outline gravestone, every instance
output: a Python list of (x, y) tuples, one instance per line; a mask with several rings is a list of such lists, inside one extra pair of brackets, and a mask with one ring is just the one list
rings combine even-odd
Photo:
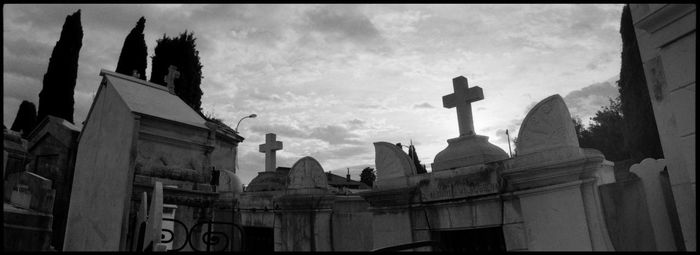
[(151, 200), (145, 235), (144, 238), (144, 247), (148, 248), (150, 246), (152, 250), (156, 250), (161, 241), (162, 229), (163, 198), (163, 186), (161, 182), (155, 182), (155, 183), (151, 197)]
[(275, 171), (276, 167), (276, 151), (283, 149), (283, 143), (280, 141), (276, 141), (276, 134), (272, 133), (268, 133), (266, 136), (266, 144), (259, 144), (259, 152), (265, 153), (265, 172), (271, 172)]
[(132, 251), (143, 251), (144, 247), (144, 243), (148, 221), (148, 201), (146, 192), (142, 192), (141, 201), (140, 205), (138, 209), (136, 220), (134, 221), (135, 237), (136, 241), (132, 242)]
[(377, 174), (377, 178), (374, 184), (374, 188), (382, 189), (394, 187), (404, 187), (408, 185), (408, 177), (416, 175), (416, 171), (414, 163), (403, 150), (392, 144), (387, 142), (374, 142), (375, 152), (375, 163)]
[(519, 130), (518, 137), (516, 144), (516, 150), (517, 156), (522, 156), (538, 152), (553, 150), (565, 151), (572, 150), (575, 152), (579, 152), (579, 144), (571, 117), (567, 107), (562, 97), (557, 94), (544, 99), (534, 106), (526, 116)]
[(457, 108), (458, 125), (460, 133), (459, 137), (447, 140), (449, 146), (437, 154), (434, 159), (432, 166), (432, 171), (442, 171), (462, 167), (504, 160), (509, 156), (499, 147), (489, 143), (487, 136), (476, 135), (474, 128), (471, 107), (471, 103), (484, 99), (482, 88), (477, 86), (469, 89), (467, 78), (460, 76), (453, 79), (453, 87), (455, 92), (449, 95), (443, 96), (443, 106), (446, 108)]
[(328, 185), (326, 176), (320, 164), (313, 158), (308, 156), (299, 160), (294, 164), (287, 177), (287, 184), (286, 186), (288, 190), (307, 190), (320, 189), (324, 191), (328, 189)]
[(665, 159), (658, 159), (646, 158), (639, 163), (631, 166), (630, 172), (635, 174), (640, 178), (644, 188), (644, 196), (646, 199), (647, 208), (650, 218), (657, 251), (677, 251), (678, 249), (675, 244), (671, 223), (671, 219), (666, 206), (667, 205), (663, 193), (661, 181), (661, 173), (666, 166)]

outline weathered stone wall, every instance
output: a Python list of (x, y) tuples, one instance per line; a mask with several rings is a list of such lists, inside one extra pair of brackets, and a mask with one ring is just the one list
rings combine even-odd
[(102, 93), (98, 93), (92, 108), (79, 142), (75, 170), (75, 174), (71, 196), (64, 250), (69, 251), (81, 250), (102, 251), (116, 251), (125, 245), (126, 223), (128, 215), (128, 205), (131, 194), (131, 183), (133, 173), (129, 171), (133, 156), (132, 145), (136, 123), (130, 110), (126, 107), (112, 87), (108, 85), (101, 85)]

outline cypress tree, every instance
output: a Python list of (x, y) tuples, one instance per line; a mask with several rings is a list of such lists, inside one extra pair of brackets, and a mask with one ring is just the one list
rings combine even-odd
[(202, 76), (202, 68), (196, 47), (195, 39), (192, 33), (184, 32), (178, 37), (170, 38), (165, 35), (160, 39), (157, 40), (157, 44), (154, 50), (154, 55), (152, 58), (152, 72), (150, 78), (150, 82), (162, 85), (167, 86), (163, 80), (168, 73), (168, 69), (170, 65), (174, 65), (180, 73), (180, 77), (175, 80), (175, 94), (177, 95), (192, 108), (196, 111), (201, 114), (201, 101), (202, 91), (200, 87)]
[(34, 104), (28, 101), (23, 100), (20, 105), (15, 119), (11, 127), (11, 130), (19, 132), (21, 131), (23, 138), (26, 138), (33, 129), (37, 123), (36, 122), (36, 108)]
[(74, 102), (74, 91), (76, 83), (79, 53), (82, 43), (83, 34), (80, 16), (80, 9), (67, 17), (63, 26), (60, 37), (53, 50), (46, 73), (43, 79), (43, 87), (39, 95), (39, 103), (38, 120), (42, 120), (46, 115), (51, 115), (65, 119), (73, 124)]
[(138, 79), (146, 80), (146, 75), (145, 75), (147, 63), (147, 48), (144, 37), (145, 18), (141, 16), (136, 25), (126, 37), (123, 46), (115, 72), (131, 76), (135, 70), (139, 73)]
[(625, 5), (622, 13), (620, 31), (622, 42), (621, 64), (620, 79), (618, 83), (621, 105), (621, 111), (624, 118), (624, 140), (630, 153), (631, 160), (636, 163), (647, 157), (658, 158), (663, 158), (663, 153), (659, 138), (658, 131), (650, 99), (638, 45), (631, 15), (629, 5)]
[(420, 160), (419, 160), (414, 146), (412, 145), (410, 145), (408, 154), (411, 159), (413, 160), (413, 163), (416, 168), (418, 174), (428, 173), (427, 172), (427, 171), (420, 162)]

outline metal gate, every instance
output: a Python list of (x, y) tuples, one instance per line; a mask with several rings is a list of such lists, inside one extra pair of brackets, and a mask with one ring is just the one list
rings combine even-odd
[[(173, 248), (166, 251), (170, 252), (175, 252), (180, 251), (188, 246), (194, 251), (205, 252), (211, 252), (224, 251), (228, 250), (233, 251), (234, 247), (240, 247), (239, 250), (244, 250), (245, 238), (245, 234), (244, 229), (240, 226), (231, 222), (209, 221), (202, 221), (189, 228), (181, 221), (173, 219), (163, 218), (162, 221), (171, 221), (181, 226), (185, 231), (185, 241), (177, 247), (174, 243), (175, 235), (174, 231), (167, 229), (162, 229), (162, 236), (161, 244), (173, 243)], [(223, 226), (230, 227), (232, 236), (229, 236), (220, 230), (215, 230), (214, 226)], [(196, 244), (197, 239), (201, 239), (201, 244), (203, 244), (206, 249), (200, 250)], [(241, 238), (239, 245), (235, 246), (235, 239), (236, 235)]]

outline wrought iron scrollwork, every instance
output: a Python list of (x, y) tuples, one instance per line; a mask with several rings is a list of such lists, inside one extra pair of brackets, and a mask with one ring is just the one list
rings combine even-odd
[[(240, 245), (242, 250), (244, 249), (243, 245), (245, 236), (244, 229), (239, 225), (229, 222), (207, 221), (202, 221), (189, 228), (181, 221), (173, 219), (162, 219), (165, 221), (171, 221), (181, 225), (185, 232), (185, 241), (178, 247), (169, 250), (167, 251), (174, 252), (184, 249), (188, 244), (193, 251), (224, 251), (228, 248), (233, 248), (234, 240), (234, 236), (229, 237), (227, 234), (219, 229), (215, 230), (212, 226), (217, 225), (229, 226), (234, 229), (233, 235), (235, 235), (235, 230), (237, 230), (241, 239)], [(174, 242), (175, 234), (172, 230), (166, 229), (162, 229), (162, 239), (161, 243), (165, 244)], [(198, 250), (196, 243), (199, 238), (201, 242), (206, 248), (205, 250)], [(196, 237), (203, 231), (195, 231), (200, 228), (205, 230), (200, 237)]]

